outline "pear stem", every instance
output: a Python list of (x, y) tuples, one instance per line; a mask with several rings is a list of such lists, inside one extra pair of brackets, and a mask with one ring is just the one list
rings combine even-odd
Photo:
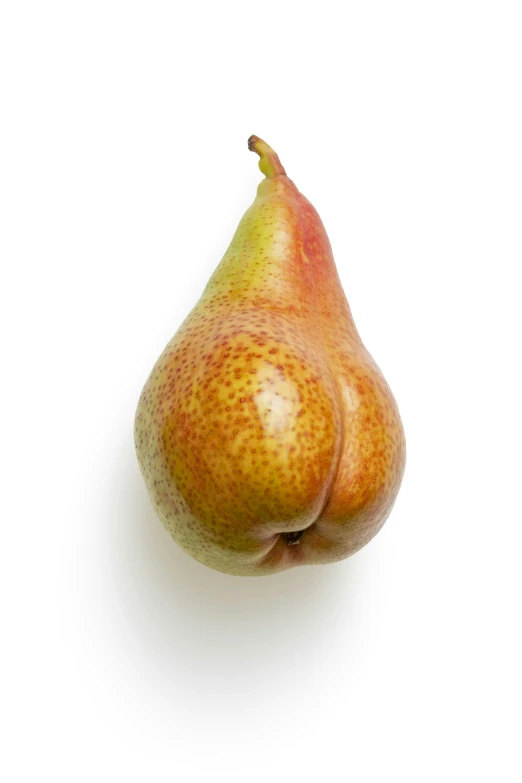
[(253, 135), (248, 139), (248, 149), (255, 152), (260, 156), (259, 167), (263, 174), (268, 178), (272, 178), (281, 175), (286, 175), (286, 172), (280, 161), (278, 156), (272, 148), (265, 142), (257, 136)]

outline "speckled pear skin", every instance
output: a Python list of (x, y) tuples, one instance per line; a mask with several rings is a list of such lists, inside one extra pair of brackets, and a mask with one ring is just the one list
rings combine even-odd
[(358, 551), (378, 532), (390, 512), (400, 486), (405, 464), (405, 440), (398, 409), (387, 383), (358, 336), (337, 272), (328, 238), (316, 210), (291, 182), (274, 151), (255, 135), (249, 139), (249, 148), (261, 156), (259, 165), (266, 178), (260, 183), (255, 201), (243, 217), (229, 247), (199, 301), (158, 360), (142, 392), (135, 420), (135, 440), (138, 459), (152, 502), (165, 528), (185, 551), (210, 568), (235, 575), (267, 575), (298, 565), (336, 562)]

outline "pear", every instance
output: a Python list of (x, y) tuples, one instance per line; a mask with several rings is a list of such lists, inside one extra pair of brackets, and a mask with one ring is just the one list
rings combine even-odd
[(159, 358), (140, 396), (135, 423), (135, 442), (139, 463), (153, 504), (165, 528), (186, 552), (210, 568), (234, 575), (267, 575), (298, 565), (332, 563), (348, 557), (365, 545), (380, 529), (391, 510), (401, 482), (405, 463), (405, 440), (398, 409), (386, 381), (359, 337), (337, 272), (328, 238), (318, 213), (287, 176), (276, 153), (261, 139), (252, 135), (247, 146), (260, 156), (259, 166), (265, 177), (258, 187), (256, 199), (242, 219), (228, 249), (197, 304)]

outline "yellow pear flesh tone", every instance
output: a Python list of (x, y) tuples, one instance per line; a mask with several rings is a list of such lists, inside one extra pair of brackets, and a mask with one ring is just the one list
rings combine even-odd
[(405, 439), (397, 407), (387, 383), (358, 336), (337, 272), (328, 238), (317, 212), (291, 181), (273, 150), (255, 135), (249, 139), (249, 148), (261, 156), (259, 165), (266, 178), (260, 183), (255, 201), (243, 217), (229, 247), (199, 301), (158, 360), (142, 392), (136, 416), (135, 437), (138, 459), (153, 504), (165, 528), (185, 551), (209, 567), (234, 575), (267, 575), (295, 566), (339, 561), (360, 549), (378, 532), (390, 512), (400, 486), (405, 464)]

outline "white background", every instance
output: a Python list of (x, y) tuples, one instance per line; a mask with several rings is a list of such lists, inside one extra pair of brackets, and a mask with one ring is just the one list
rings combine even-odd
[[(191, 3), (98, 0), (42, 3), (6, 0), (0, 10), (1, 373), (1, 642), (2, 779), (6, 781), (296, 781), (521, 781), (521, 478), (520, 273), (522, 242), (521, 3), (466, 1)], [(384, 531), (361, 553), (336, 566), (304, 568), (261, 579), (238, 579), (209, 571), (183, 554), (163, 531), (150, 506), (133, 451), (133, 417), (141, 387), (160, 352), (195, 303), (262, 177), (246, 143), (253, 132), (275, 146), (290, 176), (317, 207), (326, 225), (356, 323), (398, 398), (408, 440), (408, 465), (400, 496)]]

